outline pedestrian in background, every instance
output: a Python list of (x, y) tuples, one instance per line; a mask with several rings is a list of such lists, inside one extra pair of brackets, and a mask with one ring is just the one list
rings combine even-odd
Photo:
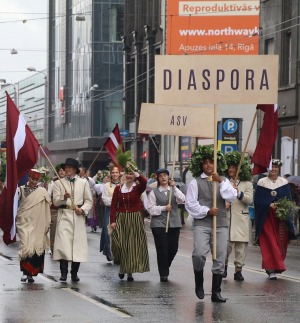
[(96, 220), (95, 214), (94, 201), (96, 197), (96, 194), (94, 188), (95, 184), (95, 180), (91, 177), (89, 176), (88, 171), (85, 167), (81, 166), (79, 168), (79, 177), (88, 181), (91, 192), (91, 193), (93, 200), (93, 204), (87, 216), (87, 225), (91, 227), (91, 231), (89, 232), (96, 232), (97, 230), (97, 225), (99, 225), (99, 223), (97, 223), (97, 218)]
[(100, 241), (100, 252), (103, 252), (107, 259), (109, 261), (113, 260), (111, 253), (110, 238), (108, 232), (108, 226), (110, 223), (110, 214), (112, 198), (116, 186), (120, 185), (120, 172), (118, 167), (111, 165), (110, 168), (110, 181), (104, 184), (103, 188), (102, 197), (102, 201), (105, 206), (104, 214), (104, 218)]
[[(178, 249), (180, 230), (182, 226), (180, 217), (178, 213), (178, 204), (181, 204), (185, 202), (185, 195), (175, 186), (175, 181), (169, 178), (169, 170), (162, 168), (156, 171), (157, 181), (157, 188), (155, 188), (149, 193), (148, 200), (148, 210), (151, 216), (150, 225), (154, 239), (156, 250), (158, 268), (161, 282), (168, 282), (169, 269), (177, 253)], [(168, 212), (169, 214), (169, 223), (168, 230), (166, 233), (167, 219)], [(171, 203), (169, 205), (169, 201), (171, 188), (172, 187)]]
[[(106, 171), (98, 171), (97, 176), (96, 174), (97, 179), (96, 183), (94, 187), (95, 194), (94, 201), (94, 218), (101, 229), (103, 228), (105, 206), (102, 200), (102, 195), (104, 187), (105, 184), (110, 181), (110, 175), (109, 171), (104, 170)], [(95, 179), (95, 176), (92, 178)]]
[(237, 191), (237, 199), (232, 203), (227, 202), (228, 226), (229, 224), (227, 247), (227, 252), (225, 264), (225, 270), (223, 274), (223, 278), (227, 278), (228, 259), (233, 249), (234, 249), (235, 256), (234, 263), (235, 267), (234, 280), (239, 281), (244, 281), (244, 278), (242, 274), (242, 268), (245, 264), (246, 255), (247, 255), (248, 244), (250, 240), (251, 227), (251, 220), (249, 214), (249, 207), (253, 200), (253, 188), (251, 172), (251, 166), (249, 157), (245, 157), (242, 162), (238, 176), (236, 176), (241, 157), (241, 153), (235, 151), (225, 155), (226, 162), (228, 167), (226, 175), (229, 179), (231, 184)]
[(270, 280), (276, 280), (277, 278), (276, 273), (283, 273), (286, 269), (284, 262), (286, 255), (288, 245), (288, 241), (296, 239), (293, 224), (290, 217), (285, 220), (279, 219), (276, 215), (277, 204), (282, 197), (291, 200), (290, 188), (287, 180), (279, 175), (280, 168), (283, 164), (280, 159), (272, 159), (272, 167), (269, 171), (268, 176), (260, 179), (257, 184), (254, 201), (255, 208), (256, 237), (259, 239), (259, 243), (262, 255), (262, 268), (266, 270)]
[(35, 169), (31, 169), (29, 173), (28, 183), (19, 188), (19, 206), (16, 219), (16, 226), (18, 235), (20, 240), (19, 245), (19, 252), (20, 268), (23, 273), (21, 280), (23, 282), (35, 282), (32, 276), (36, 276), (40, 273), (43, 273), (45, 251), (49, 246), (49, 240), (47, 235), (51, 221), (50, 208), (51, 201), (48, 193), (45, 188), (37, 186), (42, 174), (42, 173)]
[(67, 280), (68, 268), (68, 262), (71, 261), (71, 280), (78, 283), (79, 279), (77, 274), (79, 269), (80, 263), (88, 261), (88, 248), (86, 226), (86, 217), (92, 206), (92, 197), (90, 187), (88, 181), (79, 177), (79, 165), (78, 161), (72, 158), (67, 158), (65, 162), (62, 166), (65, 172), (66, 176), (59, 181), (56, 181), (53, 191), (53, 202), (55, 206), (59, 207), (58, 213), (57, 224), (54, 247), (53, 259), (60, 261), (60, 268), (61, 274), (60, 281), (64, 282)]
[[(212, 268), (213, 277), (212, 280), (212, 293), (211, 298), (212, 302), (226, 302), (226, 299), (221, 296), (221, 286), (223, 275), (225, 268), (225, 261), (227, 249), (228, 225), (226, 206), (225, 201), (232, 202), (236, 199), (237, 191), (233, 188), (228, 179), (222, 177), (214, 169), (214, 164), (213, 159), (214, 153), (212, 145), (208, 146), (198, 146), (192, 156), (189, 168), (195, 178), (190, 183), (187, 190), (185, 207), (188, 213), (192, 215), (194, 219), (194, 248), (192, 257), (195, 279), (195, 293), (199, 299), (204, 299), (204, 294), (203, 283), (204, 279), (203, 272), (208, 253), (213, 251), (213, 217), (216, 217), (216, 259), (213, 259)], [(218, 170), (226, 169), (225, 159), (222, 153), (218, 151)], [(213, 204), (213, 182), (216, 182), (217, 189), (216, 192), (216, 208)]]
[(110, 222), (113, 230), (112, 237), (112, 252), (114, 256), (116, 256), (120, 263), (119, 278), (123, 279), (125, 275), (123, 274), (127, 273), (127, 281), (133, 281), (134, 279), (131, 273), (138, 272), (145, 272), (149, 271), (149, 260), (146, 235), (143, 216), (143, 204), (141, 200), (141, 194), (145, 191), (147, 181), (143, 176), (139, 174), (137, 169), (133, 162), (128, 162), (126, 167), (124, 168), (125, 176), (125, 183), (115, 187), (111, 203)]

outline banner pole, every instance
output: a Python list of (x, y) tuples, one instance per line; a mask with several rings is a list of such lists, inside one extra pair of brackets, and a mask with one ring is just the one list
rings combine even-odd
[[(67, 193), (67, 189), (59, 176), (55, 168), (42, 147), (43, 146), (39, 146), (39, 148), (43, 153), (43, 154), (47, 160), (54, 172), (60, 182)], [(75, 209), (78, 207), (75, 204), (73, 199), (71, 195), (70, 198), (73, 208)]]
[[(215, 103), (214, 106), (214, 172), (217, 172), (217, 133), (218, 111), (218, 107)], [(217, 243), (216, 230), (217, 219), (216, 216), (213, 216), (213, 260), (217, 259), (216, 258)], [(213, 182), (213, 207), (216, 208), (217, 206), (216, 195), (217, 197), (217, 184), (214, 180)]]
[[(171, 172), (171, 180), (173, 180), (174, 174), (175, 165), (176, 153), (177, 144), (178, 140), (178, 136), (175, 136), (174, 145), (173, 158), (173, 162)], [(166, 233), (168, 233), (169, 222), (170, 218), (170, 211), (168, 211), (167, 216), (166, 229)], [(172, 196), (173, 188), (174, 187), (170, 186), (170, 192), (168, 204), (170, 205), (171, 204), (171, 200)]]
[(103, 149), (104, 146), (102, 146), (98, 153), (89, 167), (87, 171), (87, 173), (88, 173), (97, 159), (100, 153)]
[(238, 177), (241, 169), (242, 164), (246, 151), (246, 150), (248, 146), (249, 141), (254, 125), (254, 123), (257, 117), (258, 111), (257, 109), (254, 115), (250, 129), (248, 135), (245, 146), (244, 147), (240, 160), (237, 170), (236, 175), (234, 179), (234, 183), (236, 183)]

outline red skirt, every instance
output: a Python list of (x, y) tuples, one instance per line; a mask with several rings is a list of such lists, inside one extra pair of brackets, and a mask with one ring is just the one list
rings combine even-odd
[(25, 275), (36, 276), (40, 273), (43, 273), (44, 267), (44, 261), (45, 253), (39, 256), (35, 253), (32, 257), (28, 257), (25, 259), (20, 261), (20, 270), (24, 272), (22, 273)]
[(259, 236), (259, 240), (262, 256), (262, 267), (263, 269), (275, 271), (277, 273), (281, 273), (286, 270), (284, 263), (284, 260), (286, 256), (288, 243), (288, 228), (285, 222), (278, 219), (275, 215), (275, 210), (271, 209), (265, 221), (261, 235)]

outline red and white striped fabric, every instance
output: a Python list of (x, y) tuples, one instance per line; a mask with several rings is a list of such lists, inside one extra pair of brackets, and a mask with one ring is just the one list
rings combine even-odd
[(106, 150), (110, 156), (114, 164), (116, 165), (118, 164), (116, 160), (116, 153), (119, 146), (120, 144), (122, 148), (122, 151), (124, 151), (124, 148), (118, 125), (119, 124), (116, 124), (112, 132), (104, 144), (104, 146)]
[(3, 241), (7, 244), (11, 243), (15, 241), (16, 231), (15, 222), (18, 205), (18, 182), (30, 169), (34, 167), (38, 159), (38, 148), (39, 144), (37, 140), (21, 114), (8, 94), (7, 92), (7, 108), (6, 131), (6, 178), (5, 187), (0, 197), (0, 226), (3, 231)]
[(254, 166), (252, 173), (254, 175), (266, 172), (268, 170), (272, 157), (272, 153), (274, 145), (276, 140), (278, 129), (278, 108), (277, 104), (259, 104), (256, 109), (264, 111), (264, 116), (262, 128), (260, 134), (255, 151), (252, 158), (252, 162)]

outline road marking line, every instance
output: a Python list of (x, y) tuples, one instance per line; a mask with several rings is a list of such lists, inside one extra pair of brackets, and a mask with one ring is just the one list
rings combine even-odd
[(9, 257), (2, 254), (0, 255), (0, 259), (7, 262), (12, 260), (13, 259)]
[(120, 317), (126, 318), (133, 317), (128, 314), (122, 312), (107, 305), (103, 304), (102, 303), (87, 296), (82, 294), (81, 293), (70, 288), (61, 288), (64, 290), (70, 293), (87, 301), (110, 312)]
[(49, 281), (53, 283), (53, 282), (57, 282), (54, 278), (54, 277), (48, 275), (44, 273), (37, 276), (40, 278), (41, 278), (46, 281), (49, 282)]
[[(267, 275), (265, 271), (262, 269), (257, 269), (244, 266), (242, 270), (246, 271), (263, 275)], [(300, 278), (292, 277), (293, 276), (288, 276), (281, 274), (278, 277), (278, 278), (299, 283), (300, 282)], [(180, 253), (177, 253), (177, 255), (183, 257), (192, 259), (192, 255), (188, 255)], [(212, 260), (207, 257), (206, 261), (212, 263)], [(228, 264), (229, 267), (234, 268), (236, 267), (234, 265)], [(155, 250), (154, 247), (153, 249)]]

